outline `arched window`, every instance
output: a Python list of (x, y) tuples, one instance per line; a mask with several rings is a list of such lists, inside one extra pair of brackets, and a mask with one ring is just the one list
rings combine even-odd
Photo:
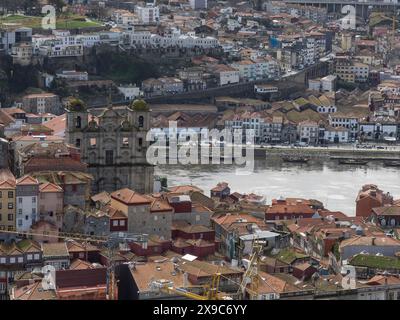
[(143, 116), (139, 116), (138, 121), (140, 129), (141, 128), (144, 126), (144, 117)]
[(78, 116), (76, 118), (76, 128), (81, 128), (81, 118), (82, 117)]

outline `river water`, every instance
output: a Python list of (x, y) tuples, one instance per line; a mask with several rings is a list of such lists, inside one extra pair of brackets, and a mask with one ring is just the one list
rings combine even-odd
[(332, 160), (323, 161), (319, 160), (304, 164), (286, 163), (279, 160), (255, 160), (254, 172), (248, 175), (236, 175), (237, 165), (164, 165), (156, 167), (154, 174), (167, 177), (169, 186), (188, 184), (193, 184), (203, 189), (206, 195), (209, 195), (209, 190), (219, 182), (224, 181), (229, 183), (232, 192), (249, 193), (253, 192), (265, 196), (268, 204), (275, 198), (280, 196), (289, 197), (297, 197), (320, 200), (324, 203), (325, 207), (331, 210), (339, 210), (350, 216), (355, 216), (355, 200), (358, 192), (362, 185), (370, 183), (376, 184), (386, 192), (390, 192), (396, 199), (400, 197), (400, 167), (384, 167), (380, 162), (369, 162), (367, 166), (341, 165)]

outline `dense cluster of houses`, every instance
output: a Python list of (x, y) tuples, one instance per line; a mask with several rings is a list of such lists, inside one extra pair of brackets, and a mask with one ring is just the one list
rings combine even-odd
[[(158, 194), (143, 194), (127, 189), (93, 195), (83, 208), (68, 204), (54, 217), (40, 208), (49, 204), (41, 195), (46, 188), (59, 194), (58, 198), (61, 204), (65, 187), (49, 183), (39, 185), (37, 221), (30, 226), (32, 235), (24, 239), (12, 236), (0, 243), (0, 295), (16, 299), (107, 299), (107, 267), (112, 263), (117, 266), (119, 279), (125, 289), (121, 293), (124, 298), (134, 299), (165, 298), (172, 294), (159, 290), (165, 282), (193, 293), (202, 294), (201, 287), (209, 284), (216, 272), (222, 276), (219, 290), (234, 298), (261, 299), (322, 298), (326, 295), (356, 299), (397, 299), (400, 295), (399, 262), (400, 242), (398, 238), (398, 227), (400, 223), (400, 202), (374, 185), (364, 185), (356, 198), (356, 216), (349, 216), (341, 212), (327, 210), (319, 200), (294, 198), (277, 198), (267, 204), (263, 196), (233, 192), (225, 181), (211, 189), (209, 197), (194, 185), (176, 186)], [(263, 243), (256, 276), (260, 280), (256, 288), (249, 284), (244, 296), (237, 296), (244, 270), (241, 266), (246, 265), (253, 253), (255, 239)], [(16, 182), (16, 191), (3, 190), (11, 181), (0, 183), (3, 203), (26, 202), (26, 196), (21, 196), (21, 188), (36, 185), (38, 180), (31, 176), (26, 176)], [(109, 234), (148, 234), (145, 245), (139, 240), (126, 238), (111, 255), (109, 249), (95, 240)], [(342, 266), (356, 268), (355, 287), (348, 291), (343, 286)], [(72, 235), (89, 234), (94, 240), (74, 240)], [(51, 266), (53, 271), (48, 273), (43, 270), (44, 266)], [(8, 198), (10, 191), (15, 193), (15, 200)], [(116, 288), (114, 298), (119, 295)], [(49, 284), (44, 286), (43, 278)], [(56, 227), (46, 228), (46, 224)], [(18, 217), (18, 211), (13, 212)]]

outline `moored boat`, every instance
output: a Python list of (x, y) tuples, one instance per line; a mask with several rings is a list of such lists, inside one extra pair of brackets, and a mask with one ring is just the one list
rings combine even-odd
[(354, 165), (365, 165), (369, 162), (365, 160), (355, 159), (341, 159), (340, 161), (339, 159), (339, 164)]
[(393, 160), (389, 161), (384, 161), (384, 165), (390, 167), (400, 167), (400, 160)]

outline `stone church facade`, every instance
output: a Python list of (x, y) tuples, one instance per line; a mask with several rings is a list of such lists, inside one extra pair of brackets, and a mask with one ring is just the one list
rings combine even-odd
[(81, 101), (76, 100), (67, 107), (66, 128), (66, 138), (69, 143), (80, 148), (82, 161), (88, 164), (88, 172), (94, 176), (92, 192), (106, 191), (111, 192), (126, 187), (141, 193), (153, 193), (154, 179), (154, 167), (147, 162), (146, 153), (150, 143), (146, 141), (146, 135), (150, 128), (150, 111), (146, 103), (142, 100), (134, 101), (130, 106), (108, 106), (107, 108), (87, 110)]

